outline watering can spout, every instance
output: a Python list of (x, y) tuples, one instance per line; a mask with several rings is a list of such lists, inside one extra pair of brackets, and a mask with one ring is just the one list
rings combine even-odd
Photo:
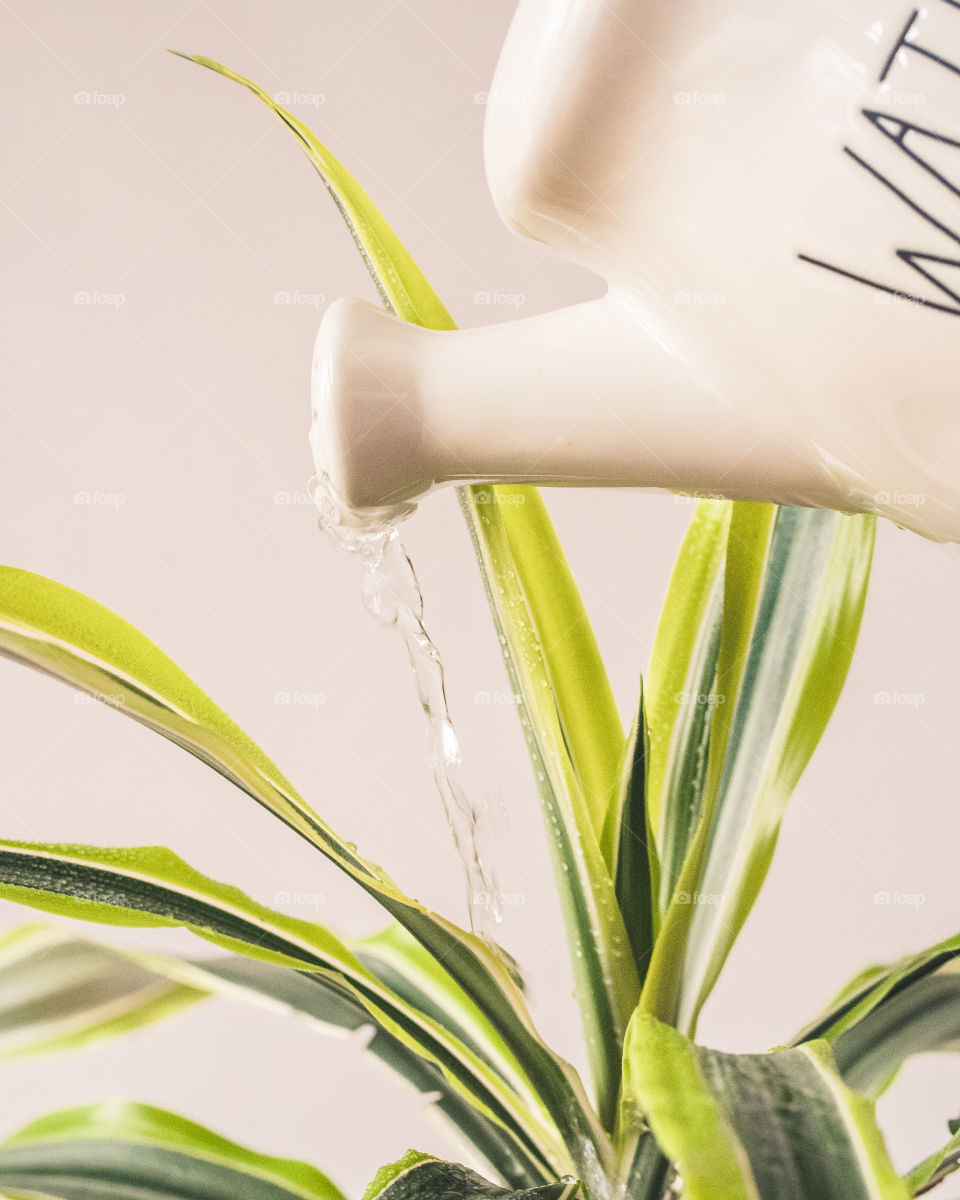
[[(707, 356), (643, 316), (632, 298), (611, 291), (604, 298), (539, 316), (464, 331), (437, 332), (406, 323), (361, 300), (337, 300), (321, 324), (314, 364), (312, 444), (317, 465), (349, 508), (391, 511), (443, 483), (476, 481), (659, 488), (695, 495), (843, 506), (842, 490), (808, 438), (799, 437), (785, 413), (780, 421), (770, 411), (773, 386), (756, 379), (738, 391), (733, 366), (721, 352)], [(765, 406), (757, 412), (745, 400), (751, 389), (763, 391)]]

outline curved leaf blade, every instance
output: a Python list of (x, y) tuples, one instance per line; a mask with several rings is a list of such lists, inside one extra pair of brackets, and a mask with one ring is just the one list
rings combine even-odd
[(852, 982), (830, 1007), (791, 1041), (795, 1046), (819, 1037), (829, 1043), (842, 1074), (849, 1085), (871, 1097), (879, 1096), (909, 1057), (919, 1053), (960, 1051), (960, 937), (954, 937), (884, 968), (874, 968)]
[(565, 1179), (528, 1190), (512, 1191), (491, 1183), (473, 1171), (458, 1164), (443, 1161), (416, 1151), (408, 1151), (399, 1161), (382, 1167), (364, 1193), (363, 1200), (488, 1200), (570, 1200), (578, 1191), (579, 1183), (572, 1179)]
[(872, 1104), (842, 1084), (824, 1043), (754, 1055), (725, 1054), (695, 1046), (677, 1031), (638, 1009), (625, 1045), (625, 1083), (622, 1119), (625, 1131), (643, 1117), (682, 1176), (686, 1200), (780, 1200), (785, 1195), (805, 1200), (905, 1200), (909, 1192), (891, 1164), (875, 1120)]
[(26, 1193), (64, 1200), (129, 1200), (134, 1196), (157, 1195), (172, 1200), (346, 1200), (327, 1176), (308, 1164), (255, 1153), (177, 1115), (153, 1107), (122, 1101), (64, 1110), (35, 1121), (0, 1146), (0, 1189), (20, 1195)]
[(165, 978), (103, 947), (86, 943), (40, 925), (29, 925), (12, 931), (0, 940), (0, 1057), (16, 1057), (72, 1050), (106, 1038), (127, 1033), (177, 1012), (205, 997), (204, 990)]
[[(188, 960), (111, 947), (33, 924), (14, 931), (0, 946), (0, 1057), (71, 1050), (108, 1036), (118, 1036), (182, 1010), (186, 1003), (156, 1003), (155, 996), (182, 995), (194, 1002), (215, 993), (281, 1014), (303, 1016), (327, 1031), (370, 1033), (365, 1048), (415, 1091), (430, 1096), (439, 1112), (450, 1122), (449, 1130), (472, 1146), (513, 1187), (531, 1187), (543, 1179), (519, 1153), (510, 1137), (453, 1089), (440, 1069), (376, 1022), (370, 1011), (329, 977), (312, 972), (294, 970), (228, 953), (211, 959)], [(102, 1009), (122, 1009), (104, 1020)], [(6, 942), (16, 947), (16, 955), (7, 952)]]
[(0, 655), (19, 661), (108, 702), (118, 712), (146, 725), (208, 764), (292, 828), (367, 891), (426, 948), (497, 1027), (558, 1126), (576, 1139), (603, 1146), (603, 1135), (591, 1115), (577, 1074), (546, 1047), (537, 1033), (509, 967), (495, 948), (403, 895), (381, 870), (361, 857), (354, 846), (337, 836), (311, 809), (258, 746), (150, 639), (105, 606), (66, 586), (25, 571), (0, 566)]
[(50, 846), (0, 841), (0, 896), (46, 911), (83, 920), (140, 928), (183, 927), (223, 948), (267, 963), (316, 973), (364, 1007), (380, 1025), (412, 1051), (432, 1062), (461, 1096), (510, 1136), (518, 1155), (539, 1170), (550, 1173), (554, 1158), (565, 1162), (564, 1150), (550, 1126), (524, 1105), (503, 1079), (437, 1023), (400, 999), (363, 966), (347, 947), (321, 926), (271, 912), (232, 887), (205, 878), (169, 851), (154, 847), (118, 850), (79, 846)]

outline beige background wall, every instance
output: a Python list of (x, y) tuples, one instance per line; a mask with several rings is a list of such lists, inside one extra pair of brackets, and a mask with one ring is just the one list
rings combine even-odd
[[(100, 598), (150, 633), (268, 749), (330, 822), (428, 902), (459, 917), (462, 886), (425, 765), (421, 722), (400, 647), (360, 609), (355, 568), (321, 539), (302, 493), (311, 468), (305, 439), (311, 345), (324, 303), (342, 294), (375, 295), (331, 202), (284, 130), (244, 92), (162, 52), (164, 45), (215, 56), (281, 93), (368, 185), (463, 325), (512, 318), (599, 294), (600, 282), (505, 232), (490, 205), (481, 168), (482, 100), (511, 11), (511, 0), (284, 0), (249, 2), (7, 0), (2, 4), (2, 108), (0, 545), (4, 560), (56, 577)], [(762, 1048), (788, 1036), (858, 968), (953, 934), (960, 926), (956, 895), (960, 570), (949, 553), (885, 526), (860, 651), (838, 715), (793, 804), (770, 883), (703, 1022), (703, 1039), (728, 1048)], [(349, 930), (373, 929), (377, 915), (291, 833), (177, 749), (47, 680), (0, 663), (0, 827), (4, 836), (127, 844), (164, 842), (211, 875), (236, 881), (266, 903)], [(132, 1038), (61, 1059), (3, 1064), (0, 1133), (51, 1107), (122, 1093), (172, 1107), (263, 1149), (313, 1158), (356, 1194), (380, 1163), (413, 1146), (450, 1153), (448, 1137), (350, 1041), (323, 1040), (272, 1016), (218, 1001)], [(475, 700), (507, 689), (460, 517), (450, 494), (434, 497), (407, 528), (476, 786), (506, 810), (497, 849), (503, 890), (516, 895), (502, 936), (530, 970), (533, 1004), (545, 1032), (580, 1062), (569, 980), (531, 781), (510, 706)], [(632, 707), (669, 568), (690, 508), (665, 496), (555, 492), (548, 499), (590, 608), (625, 713)], [(960, 1068), (948, 1059), (913, 1064), (883, 1106), (895, 1154), (904, 1167), (940, 1140), (943, 1120), (960, 1112)], [(923, 905), (877, 906), (877, 891), (920, 894)], [(520, 295), (516, 307), (476, 304), (476, 293)], [(151, 945), (193, 945), (187, 935), (146, 939)], [(24, 916), (5, 904), (6, 928)], [(911, 700), (878, 704), (878, 692)]]

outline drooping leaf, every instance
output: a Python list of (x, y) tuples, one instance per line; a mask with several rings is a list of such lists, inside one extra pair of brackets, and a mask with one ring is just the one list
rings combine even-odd
[(43, 1117), (0, 1145), (0, 1186), (6, 1194), (73, 1200), (140, 1200), (151, 1195), (169, 1200), (344, 1200), (343, 1195), (323, 1173), (306, 1163), (266, 1156), (244, 1148), (182, 1117), (150, 1106), (121, 1101), (70, 1109)]
[(203, 990), (167, 979), (103, 947), (92, 945), (37, 924), (20, 927), (0, 939), (0, 1057), (14, 1057), (75, 1049), (95, 1041), (135, 1030), (191, 1005), (206, 995)]
[(638, 1008), (625, 1043), (624, 1090), (621, 1114), (621, 1140), (631, 1149), (630, 1131), (641, 1121), (647, 1122), (682, 1177), (684, 1200), (846, 1200), (905, 1200), (909, 1193), (889, 1160), (870, 1102), (843, 1085), (825, 1043), (812, 1043), (801, 1048), (748, 1055), (726, 1054), (697, 1047), (675, 1030)]
[(560, 1128), (576, 1140), (603, 1145), (603, 1135), (591, 1117), (580, 1081), (571, 1067), (555, 1056), (539, 1038), (508, 965), (494, 947), (403, 895), (381, 870), (361, 857), (354, 846), (339, 837), (311, 809), (269, 759), (209, 697), (147, 637), (115, 613), (71, 588), (25, 571), (0, 566), (0, 655), (22, 662), (104, 700), (119, 713), (147, 725), (208, 764), (291, 827), (369, 893), (425, 946), (496, 1026)]
[(431, 1018), (404, 1002), (362, 965), (344, 944), (323, 927), (272, 912), (232, 887), (205, 878), (169, 851), (156, 847), (116, 850), (77, 846), (50, 846), (0, 841), (0, 897), (68, 917), (116, 925), (145, 928), (182, 926), (223, 948), (265, 962), (315, 973), (364, 1007), (380, 1027), (437, 1067), (451, 1086), (487, 1119), (506, 1133), (518, 1157), (536, 1171), (555, 1172), (554, 1161), (565, 1162), (563, 1147), (539, 1111), (528, 1108), (500, 1075)]
[(832, 714), (848, 671), (862, 616), (875, 536), (875, 517), (850, 517), (827, 511), (737, 504), (731, 523), (724, 570), (724, 604), (716, 687), (725, 702), (716, 709), (711, 725), (707, 772), (699, 824), (664, 923), (645, 986), (644, 1005), (650, 1011), (690, 1033), (764, 881), (773, 855), (786, 805)]
[(399, 1161), (382, 1167), (364, 1193), (363, 1200), (569, 1200), (578, 1193), (579, 1183), (572, 1179), (566, 1179), (527, 1190), (516, 1191), (493, 1184), (468, 1168), (454, 1163), (446, 1162), (416, 1151), (408, 1151)]
[(297, 972), (233, 954), (189, 962), (149, 957), (156, 968), (228, 996), (303, 1016), (327, 1029), (356, 1031), (367, 1027), (372, 1033), (365, 1049), (420, 1094), (433, 1096), (436, 1109), (448, 1120), (447, 1133), (469, 1144), (512, 1186), (520, 1188), (534, 1186), (544, 1178), (544, 1170), (528, 1153), (517, 1148), (516, 1138), (498, 1124), (489, 1120), (456, 1088), (451, 1085), (440, 1068), (376, 1021), (371, 1012), (354, 998), (315, 973)]
[(794, 1046), (819, 1037), (830, 1044), (839, 1068), (849, 1085), (871, 1097), (879, 1096), (909, 1057), (919, 1053), (960, 1051), (960, 935), (884, 968), (873, 968), (848, 986), (831, 1006), (793, 1039)]
[(464, 1098), (437, 1066), (377, 1023), (369, 1009), (328, 975), (284, 968), (232, 953), (195, 961), (110, 947), (45, 926), (33, 925), (14, 930), (0, 945), (0, 1056), (69, 1051), (105, 1037), (124, 1035), (147, 1023), (179, 1012), (187, 1004), (215, 993), (286, 1015), (301, 1015), (329, 1030), (370, 1032), (365, 1048), (414, 1089), (433, 1098), (436, 1109), (451, 1123), (447, 1130), (467, 1142), (514, 1187), (530, 1187), (543, 1178), (526, 1157), (517, 1153), (514, 1139)]
[[(623, 740), (622, 725), (589, 621), (541, 497), (535, 488), (476, 485), (458, 489), (512, 684), (522, 697), (521, 713), (538, 783), (569, 942), (594, 1084), (602, 1117), (611, 1121), (619, 1078), (620, 1042), (639, 987), (613, 889), (611, 862), (604, 862), (600, 845), (606, 810), (615, 795)], [(356, 180), (304, 125), (280, 108), (262, 88), (209, 58), (181, 55), (246, 87), (292, 130), (343, 214), (388, 310), (406, 320), (434, 329), (453, 329), (454, 322), (423, 275)], [(603, 1137), (587, 1127), (587, 1140), (603, 1149)], [(559, 1101), (569, 1111), (569, 1096)]]

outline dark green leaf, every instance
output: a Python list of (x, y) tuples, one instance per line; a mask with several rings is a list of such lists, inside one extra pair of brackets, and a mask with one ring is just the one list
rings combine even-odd
[(409, 1151), (398, 1162), (383, 1167), (365, 1191), (363, 1200), (570, 1200), (578, 1191), (579, 1185), (575, 1180), (565, 1179), (528, 1190), (516, 1191), (493, 1184), (471, 1170), (458, 1164), (443, 1161), (415, 1151)]

